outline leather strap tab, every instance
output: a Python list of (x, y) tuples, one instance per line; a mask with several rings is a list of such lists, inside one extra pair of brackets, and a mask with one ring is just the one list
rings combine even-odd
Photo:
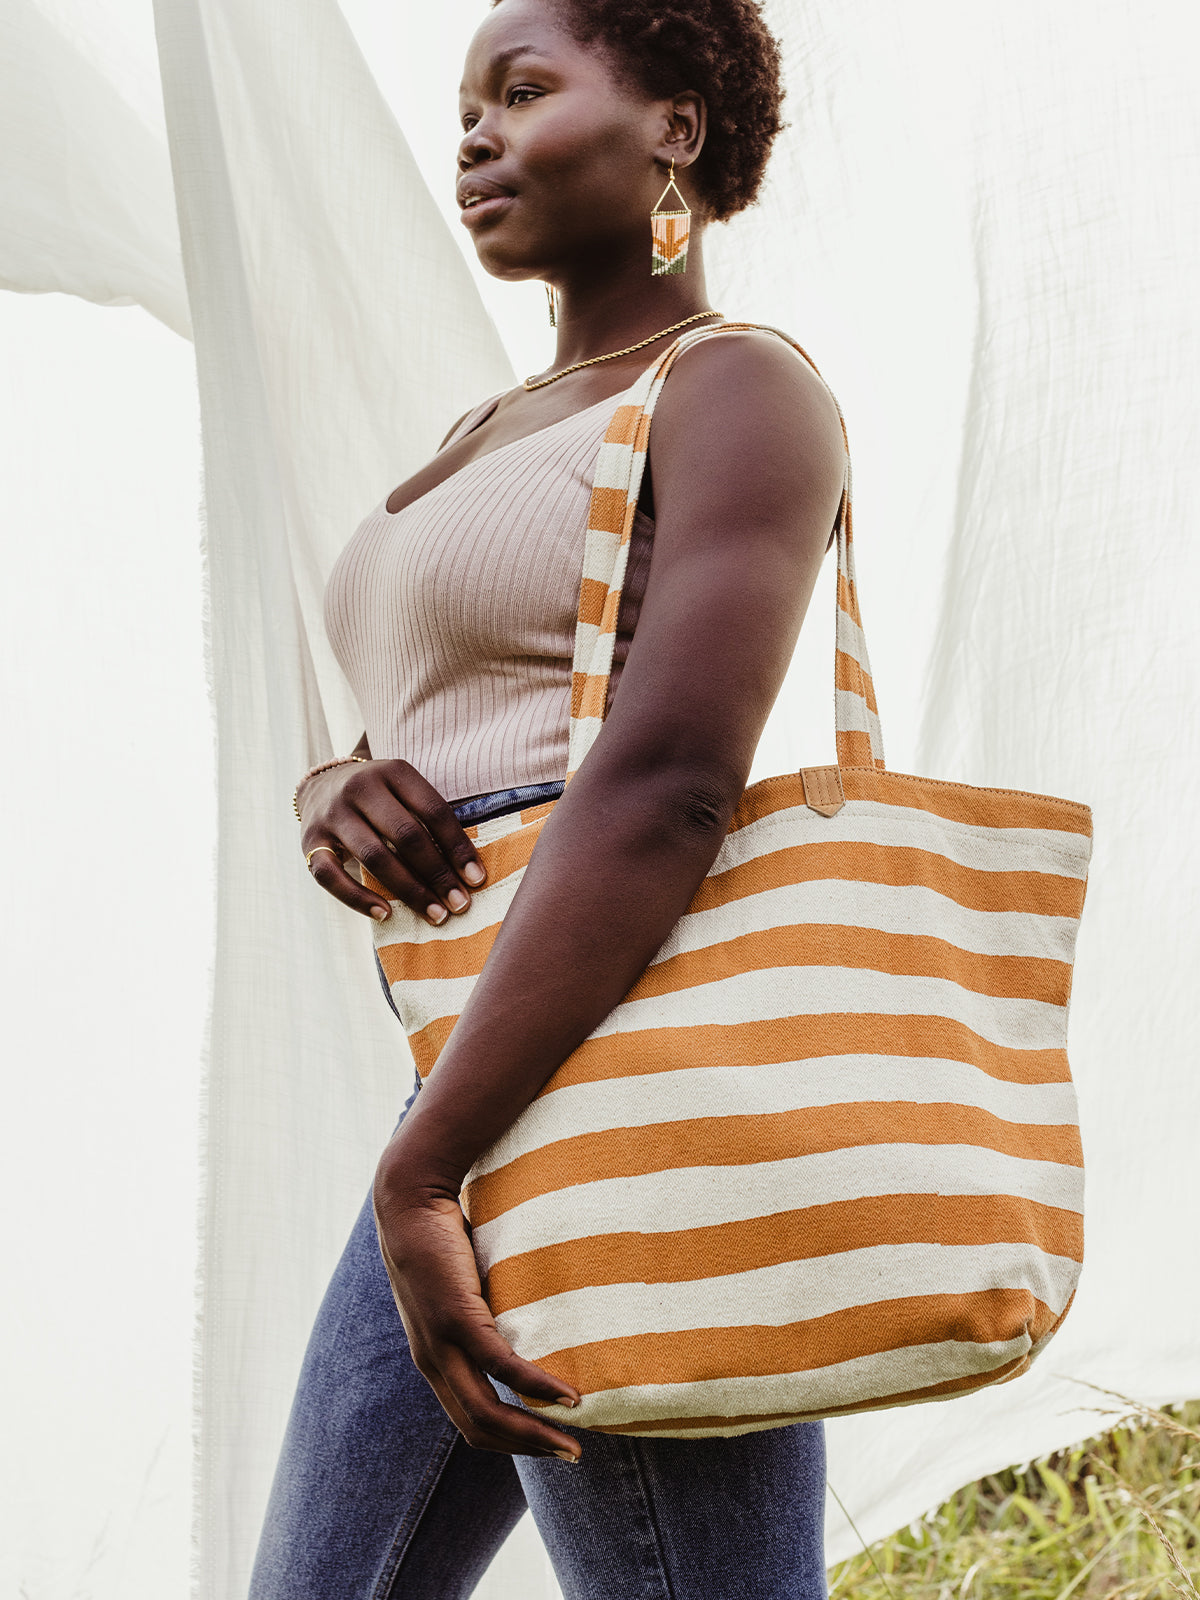
[(806, 804), (812, 809), (825, 816), (832, 816), (841, 810), (845, 802), (839, 767), (835, 766), (801, 769)]

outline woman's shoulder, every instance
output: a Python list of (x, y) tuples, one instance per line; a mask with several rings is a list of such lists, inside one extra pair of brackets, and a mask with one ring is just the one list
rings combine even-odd
[(700, 336), (693, 341), (685, 335), (676, 362), (681, 373), (688, 369), (694, 382), (717, 383), (723, 380), (745, 383), (764, 382), (773, 391), (779, 387), (797, 392), (830, 395), (828, 386), (798, 341), (785, 331), (765, 324), (731, 323), (697, 330)]
[(713, 440), (759, 436), (767, 456), (785, 439), (791, 448), (807, 443), (823, 456), (831, 447), (840, 454), (845, 446), (839, 407), (825, 381), (789, 335), (764, 325), (756, 325), (730, 326), (685, 344), (677, 356), (656, 406), (655, 421), (659, 442), (666, 444), (684, 432), (699, 432)]

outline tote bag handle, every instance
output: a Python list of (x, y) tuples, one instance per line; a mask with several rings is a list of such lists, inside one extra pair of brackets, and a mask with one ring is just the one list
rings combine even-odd
[[(667, 376), (681, 350), (732, 329), (758, 329), (776, 334), (795, 349), (820, 377), (819, 371), (802, 347), (779, 329), (751, 323), (733, 321), (683, 334), (646, 373), (613, 415), (600, 448), (590, 504), (578, 608), (573, 665), (568, 782), (590, 749), (602, 726), (612, 665), (619, 607), (625, 579), (632, 528), (647, 455), (651, 417)], [(837, 521), (836, 639), (834, 685), (837, 766), (885, 768), (881, 732), (855, 580), (851, 498), (851, 473), (847, 440), (846, 474)], [(831, 392), (846, 441), (846, 431), (840, 406)]]

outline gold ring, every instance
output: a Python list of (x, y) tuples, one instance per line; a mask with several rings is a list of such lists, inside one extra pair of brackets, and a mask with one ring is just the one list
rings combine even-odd
[(305, 855), (306, 867), (310, 867), (311, 859), (312, 855), (322, 850), (327, 850), (336, 855), (340, 864), (342, 859), (334, 847), (322, 845), (315, 847)]

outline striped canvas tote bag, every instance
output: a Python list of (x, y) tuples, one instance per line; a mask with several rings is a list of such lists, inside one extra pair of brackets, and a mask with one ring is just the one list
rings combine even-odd
[[(855, 584), (848, 468), (837, 535), (836, 764), (765, 779), (746, 788), (719, 853), (687, 910), (639, 980), (469, 1172), (461, 1197), (486, 1295), (501, 1332), (519, 1354), (574, 1384), (584, 1397), (575, 1410), (529, 1401), (555, 1420), (612, 1433), (678, 1437), (729, 1436), (821, 1417), (955, 1396), (1020, 1375), (1057, 1329), (1073, 1298), (1082, 1259), (1082, 1155), (1065, 1045), (1073, 957), (1091, 847), (1090, 810), (1072, 801), (891, 773), (886, 769)], [(400, 902), (372, 933), (421, 1076), (430, 1074), (471, 990), (553, 805), (555, 800), (468, 828), (490, 875), (467, 912), (436, 929)], [(575, 648), (568, 772), (578, 771), (601, 727), (628, 546), (655, 402), (679, 352), (738, 323), (683, 335), (615, 410), (600, 452), (589, 514)]]

